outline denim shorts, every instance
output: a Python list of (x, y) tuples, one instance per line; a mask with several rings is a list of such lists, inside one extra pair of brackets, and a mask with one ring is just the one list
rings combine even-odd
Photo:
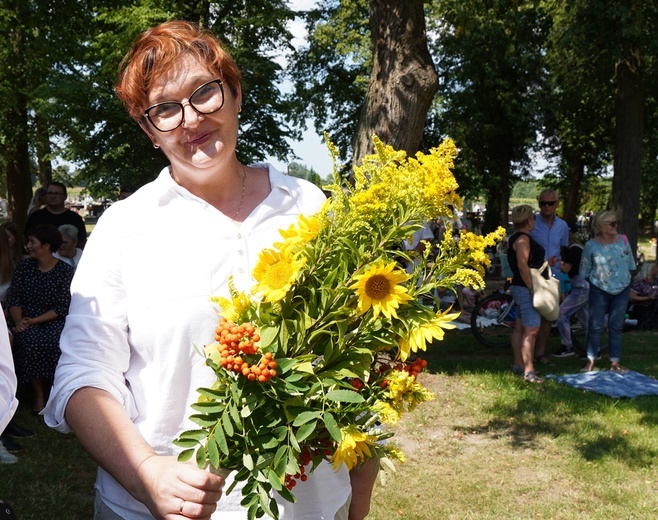
[(529, 289), (525, 287), (512, 285), (510, 288), (512, 295), (519, 308), (521, 321), (524, 327), (539, 327), (541, 323), (541, 316), (538, 311), (534, 308), (532, 301), (532, 295)]

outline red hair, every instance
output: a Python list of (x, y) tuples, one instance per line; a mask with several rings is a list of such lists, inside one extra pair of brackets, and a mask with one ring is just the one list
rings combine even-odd
[(119, 80), (116, 86), (116, 92), (131, 116), (140, 123), (144, 118), (144, 111), (148, 106), (148, 94), (154, 82), (173, 67), (175, 62), (184, 54), (192, 55), (211, 70), (215, 71), (235, 96), (240, 82), (240, 73), (231, 55), (225, 50), (217, 37), (208, 30), (186, 21), (169, 21), (146, 31), (139, 36), (130, 51), (123, 59), (119, 67)]

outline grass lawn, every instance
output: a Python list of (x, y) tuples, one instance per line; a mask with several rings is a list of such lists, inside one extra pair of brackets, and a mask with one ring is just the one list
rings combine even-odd
[[(468, 331), (449, 331), (444, 341), (434, 345), (426, 357), (429, 362), (428, 372), (421, 375), (423, 382), (435, 392), (436, 399), (419, 407), (399, 423), (392, 441), (404, 449), (407, 459), (383, 485), (376, 484), (370, 519), (517, 519), (526, 518), (566, 519), (653, 518), (658, 512), (658, 397), (640, 397), (633, 400), (612, 398), (576, 390), (549, 380), (542, 385), (529, 385), (509, 371), (510, 355), (506, 350), (485, 349), (476, 343)], [(51, 430), (22, 406), (17, 417), (20, 424), (38, 431), (35, 438), (18, 440), (25, 447), (17, 464), (0, 466), (0, 496), (12, 502), (19, 520), (91, 519), (93, 508), (93, 485), (95, 468), (72, 435), (63, 435)], [(625, 334), (623, 365), (658, 378), (658, 333), (632, 332)], [(570, 358), (555, 361), (555, 366), (541, 367), (544, 373), (575, 373), (584, 362)], [(559, 338), (552, 338), (556, 349)], [(607, 367), (605, 358), (599, 366)]]

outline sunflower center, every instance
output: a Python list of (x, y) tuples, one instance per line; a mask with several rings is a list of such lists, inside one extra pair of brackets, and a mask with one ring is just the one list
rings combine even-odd
[(262, 281), (265, 286), (272, 288), (281, 288), (288, 284), (293, 273), (292, 267), (288, 262), (280, 261), (268, 266), (268, 267)]
[(365, 293), (370, 299), (377, 300), (381, 300), (390, 294), (391, 285), (386, 276), (379, 274), (375, 274), (368, 279), (365, 284)]

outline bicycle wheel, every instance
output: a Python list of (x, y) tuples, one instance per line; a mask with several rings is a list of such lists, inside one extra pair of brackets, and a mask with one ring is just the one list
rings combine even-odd
[(503, 348), (511, 346), (511, 338), (518, 311), (518, 307), (510, 294), (504, 293), (494, 293), (481, 300), (474, 308), (471, 315), (471, 329), (474, 336), (479, 342), (485, 346), (493, 348)]

